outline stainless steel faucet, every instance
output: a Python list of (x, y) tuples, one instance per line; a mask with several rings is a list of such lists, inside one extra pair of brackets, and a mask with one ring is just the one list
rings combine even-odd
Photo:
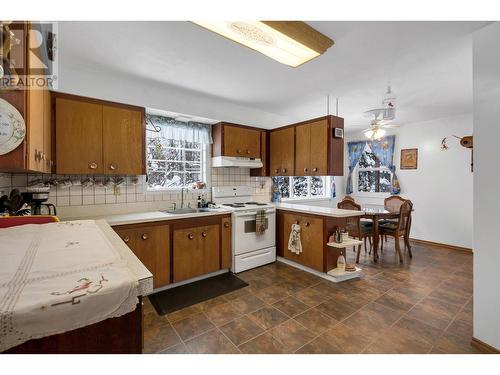
[[(181, 187), (181, 209), (184, 208), (184, 188), (185, 190), (184, 186), (182, 189)], [(187, 192), (187, 187), (186, 190)]]

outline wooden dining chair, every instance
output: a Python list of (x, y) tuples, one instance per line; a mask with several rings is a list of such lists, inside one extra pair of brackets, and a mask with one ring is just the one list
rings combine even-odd
[[(409, 231), (411, 224), (411, 214), (413, 205), (412, 205), (411, 201), (407, 200), (400, 206), (398, 217), (397, 220), (385, 223), (379, 226), (381, 236), (390, 236), (394, 238), (395, 242), (395, 246), (396, 252), (399, 257), (401, 264), (403, 261), (403, 257), (401, 252), (400, 243), (400, 238), (403, 237), (405, 245), (405, 249), (407, 247), (410, 258), (412, 257), (411, 247), (409, 241)], [(383, 248), (383, 243), (381, 243), (381, 248)]]
[[(368, 238), (370, 241), (370, 247), (371, 245), (371, 239), (373, 236), (373, 226), (363, 225), (360, 220), (359, 216), (354, 217), (346, 218), (346, 229), (352, 237), (356, 237), (363, 241), (364, 241), (365, 251), (366, 253), (366, 239)], [(336, 205), (340, 209), (345, 209), (350, 210), (361, 211), (361, 206), (352, 200), (348, 199), (344, 199)], [(361, 249), (361, 245), (358, 245), (357, 253), (356, 258), (356, 263), (359, 263), (360, 253)]]
[[(384, 208), (388, 211), (396, 213), (399, 213), (401, 205), (408, 199), (403, 198), (400, 196), (391, 196), (389, 197), (384, 199)], [(393, 223), (397, 221), (396, 219), (383, 219), (379, 221), (379, 225), (387, 223), (394, 222)], [(386, 243), (387, 241), (387, 236), (381, 236), (380, 240), (381, 244), (385, 241)]]

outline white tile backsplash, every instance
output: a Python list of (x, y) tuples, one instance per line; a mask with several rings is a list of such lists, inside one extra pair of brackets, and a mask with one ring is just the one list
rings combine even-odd
[[(93, 206), (124, 205), (128, 204), (132, 207), (136, 207), (140, 202), (159, 202), (162, 206), (171, 207), (173, 203), (180, 205), (181, 195), (179, 191), (147, 191), (146, 186), (145, 176), (138, 176), (139, 182), (135, 185), (131, 182), (135, 177), (125, 177), (126, 184), (115, 189), (112, 187), (108, 188), (96, 185), (88, 187), (83, 187), (79, 185), (68, 187), (51, 187), (49, 202), (59, 207), (72, 207), (71, 213), (78, 212), (78, 206), (82, 206), (82, 212), (87, 211)], [(221, 186), (242, 185), (254, 187), (254, 200), (261, 201), (270, 201), (272, 181), (270, 177), (250, 177), (250, 168), (211, 168), (210, 179), (208, 183), (208, 188), (215, 186)], [(34, 178), (42, 178), (46, 181), (52, 178), (65, 176), (31, 174), (18, 174), (0, 173), (0, 193), (8, 195), (13, 188), (17, 186), (22, 192), (26, 190), (29, 182)], [(192, 208), (196, 206), (199, 191), (189, 191), (184, 198), (185, 204), (191, 203)], [(66, 176), (75, 182), (91, 176)], [(211, 193), (204, 190), (203, 192), (209, 201), (211, 198)], [(119, 211), (117, 207), (110, 206), (109, 212)]]

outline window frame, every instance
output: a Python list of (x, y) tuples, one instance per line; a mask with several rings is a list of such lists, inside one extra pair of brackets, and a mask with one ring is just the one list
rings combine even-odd
[[(200, 180), (206, 184), (208, 190), (208, 158), (209, 160), (208, 153), (209, 145), (200, 142)], [(150, 187), (146, 180), (146, 192), (164, 192), (166, 191), (171, 192), (180, 191), (183, 189), (191, 189), (193, 184), (171, 187), (157, 187), (159, 188)], [(148, 178), (150, 169), (148, 165), (148, 161), (152, 159), (148, 159), (148, 140), (154, 137), (148, 137), (148, 134), (146, 132), (145, 143), (146, 178)], [(153, 159), (151, 160), (164, 161), (167, 163), (184, 163), (187, 161), (170, 161), (167, 159)], [(199, 151), (191, 148), (175, 147), (166, 147), (173, 149), (180, 149), (186, 151)], [(183, 173), (187, 173), (185, 170)]]

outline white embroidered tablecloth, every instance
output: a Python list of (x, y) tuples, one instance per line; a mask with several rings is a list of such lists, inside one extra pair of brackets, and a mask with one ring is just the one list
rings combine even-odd
[(24, 225), (0, 230), (0, 353), (31, 339), (60, 333), (86, 326), (113, 317), (121, 316), (134, 310), (138, 302), (137, 279), (132, 273), (123, 259), (93, 220), (83, 220), (36, 225)]

